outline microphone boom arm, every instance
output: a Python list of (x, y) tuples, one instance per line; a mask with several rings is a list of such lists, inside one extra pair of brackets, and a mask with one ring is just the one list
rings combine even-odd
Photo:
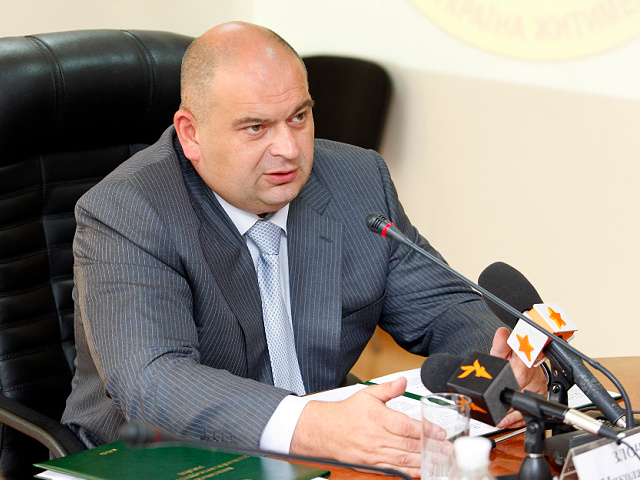
[(524, 321), (548, 337), (553, 345), (561, 349), (565, 348), (604, 374), (616, 387), (622, 396), (626, 409), (626, 420), (625, 425), (630, 428), (634, 425), (633, 412), (627, 393), (615, 376), (598, 362), (588, 357), (565, 341), (549, 332), (528, 318), (522, 313), (487, 290), (468, 279), (448, 265), (448, 264), (419, 246), (408, 238), (391, 222), (381, 213), (372, 213), (367, 216), (366, 223), (370, 230), (381, 235), (386, 238), (390, 238), (409, 247), (413, 250), (432, 261), (454, 275), (464, 283), (511, 314)]

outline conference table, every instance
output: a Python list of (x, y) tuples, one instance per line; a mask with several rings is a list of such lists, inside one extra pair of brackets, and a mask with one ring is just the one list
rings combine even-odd
[[(636, 410), (640, 409), (640, 382), (637, 377), (640, 370), (640, 356), (637, 357), (613, 357), (597, 359), (599, 363), (611, 372), (616, 377), (626, 390), (632, 405)], [(491, 453), (491, 473), (495, 475), (504, 475), (518, 472), (522, 461), (525, 456), (524, 447), (524, 433), (502, 442), (498, 443)], [(382, 477), (378, 475), (333, 467), (324, 467), (332, 471), (330, 478), (334, 480), (370, 480)], [(610, 381), (600, 372), (593, 372), (597, 379), (601, 381), (607, 390), (615, 391), (616, 389)], [(560, 470), (552, 466), (552, 472), (559, 474)], [(496, 438), (505, 434), (501, 432)]]

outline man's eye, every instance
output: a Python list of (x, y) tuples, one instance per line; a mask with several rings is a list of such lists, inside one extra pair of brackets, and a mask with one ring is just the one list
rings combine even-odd
[(305, 111), (294, 116), (294, 121), (303, 121), (305, 118), (307, 114)]
[(252, 125), (246, 128), (251, 133), (258, 133), (262, 130), (263, 126), (259, 124), (255, 125)]

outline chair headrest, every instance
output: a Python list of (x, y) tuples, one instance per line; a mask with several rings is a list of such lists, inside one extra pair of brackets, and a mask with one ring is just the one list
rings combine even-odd
[(140, 142), (141, 136), (151, 143), (157, 139), (158, 133), (169, 125), (180, 101), (178, 96), (181, 58), (193, 38), (173, 33), (155, 31), (93, 30), (66, 32), (0, 39), (0, 158), (6, 155), (24, 156), (37, 151), (57, 151), (93, 147), (106, 141), (118, 144)]

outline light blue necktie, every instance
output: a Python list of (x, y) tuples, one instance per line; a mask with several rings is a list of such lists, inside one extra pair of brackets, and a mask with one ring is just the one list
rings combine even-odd
[(271, 222), (258, 220), (247, 232), (247, 236), (258, 246), (260, 252), (257, 264), (257, 275), (262, 301), (263, 320), (271, 363), (274, 385), (294, 392), (302, 396), (305, 391), (297, 358), (292, 325), (288, 317), (282, 294), (280, 275), (279, 251), (281, 234), (281, 228)]

